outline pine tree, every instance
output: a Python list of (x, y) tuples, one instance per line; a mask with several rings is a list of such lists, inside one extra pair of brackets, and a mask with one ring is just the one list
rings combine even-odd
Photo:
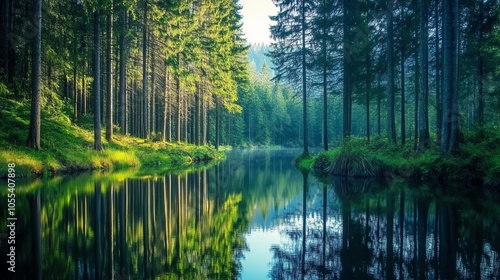
[(31, 107), (30, 128), (27, 142), (28, 146), (40, 150), (41, 116), (41, 94), (40, 90), (41, 68), (41, 50), (42, 36), (41, 32), (42, 24), (42, 0), (35, 0), (34, 18), (35, 28), (34, 27), (35, 36), (33, 36), (32, 55), (32, 94)]
[(94, 149), (98, 151), (103, 150), (101, 135), (101, 71), (101, 26), (100, 22), (101, 8), (101, 1), (99, 0), (95, 9), (93, 13), (94, 23), (94, 42), (93, 65), (93, 69), (94, 83), (93, 87), (94, 93)]

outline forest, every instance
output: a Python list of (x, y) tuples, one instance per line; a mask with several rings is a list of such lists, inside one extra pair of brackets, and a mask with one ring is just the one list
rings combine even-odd
[[(423, 173), (439, 164), (438, 172), (462, 165), (481, 166), (470, 172), (494, 178), (500, 170), (499, 150), (495, 142), (499, 139), (500, 93), (497, 83), (500, 48), (498, 12), (500, 7), (498, 1), (417, 1), (413, 0), (363, 1), (273, 1), (280, 11), (272, 19), (270, 45), (248, 43), (242, 30), (241, 6), (238, 1), (195, 1), (119, 0), (23, 2), (9, 0), (2, 3), (0, 75), (0, 94), (2, 102), (2, 146), (10, 150), (22, 150), (22, 156), (3, 153), (2, 161), (8, 162), (8, 157), (37, 157), (36, 151), (56, 147), (62, 129), (49, 124), (60, 124), (68, 134), (76, 134), (75, 127), (93, 133), (76, 136), (87, 141), (67, 145), (92, 147), (94, 151), (121, 149), (132, 143), (164, 143), (183, 143), (217, 149), (221, 146), (242, 147), (268, 146), (303, 147), (306, 168), (310, 165), (309, 147), (353, 149), (373, 154), (388, 149), (396, 162), (411, 156)], [(46, 166), (57, 160), (46, 155), (39, 158)], [(328, 166), (339, 153), (325, 153)], [(72, 159), (68, 157), (61, 165), (71, 165)], [(77, 164), (75, 169), (85, 168), (84, 164)], [(48, 169), (57, 169), (58, 162)]]
[[(500, 44), (500, 1), (494, 0), (169, 0), (2, 0), (0, 7), (0, 224), (0, 267), (13, 279), (307, 279), (500, 279)], [(268, 16), (270, 43), (254, 42), (243, 32), (250, 4), (272, 2), (278, 11)]]

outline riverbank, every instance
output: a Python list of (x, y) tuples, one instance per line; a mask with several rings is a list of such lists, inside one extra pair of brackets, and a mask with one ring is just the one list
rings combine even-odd
[[(224, 154), (208, 146), (199, 146), (183, 143), (173, 143), (157, 141), (151, 141), (116, 133), (111, 143), (102, 138), (104, 149), (101, 153), (93, 150), (93, 132), (89, 127), (88, 122), (81, 125), (76, 125), (63, 113), (52, 113), (42, 110), (41, 137), (41, 150), (37, 151), (26, 147), (25, 143), (28, 135), (29, 125), (29, 107), (26, 103), (3, 99), (1, 101), (4, 105), (0, 112), (0, 171), (0, 177), (6, 178), (8, 171), (7, 163), (15, 163), (16, 177), (28, 177), (45, 176), (63, 173), (70, 173), (91, 170), (109, 170), (134, 167), (139, 168), (153, 168), (164, 172), (188, 167), (194, 164), (223, 158)], [(81, 118), (92, 119), (88, 115)]]
[(300, 155), (294, 162), (299, 169), (313, 172), (317, 177), (323, 177), (334, 175), (357, 177), (398, 177), (415, 179), (469, 182), (479, 183), (492, 186), (500, 186), (500, 137), (500, 133), (492, 129), (466, 135), (458, 151), (450, 155), (441, 155), (437, 146), (431, 146), (426, 152), (415, 152), (411, 144), (403, 146), (390, 143), (385, 139), (376, 138), (367, 143), (365, 139), (353, 138), (346, 139), (337, 147), (331, 150), (308, 156)]

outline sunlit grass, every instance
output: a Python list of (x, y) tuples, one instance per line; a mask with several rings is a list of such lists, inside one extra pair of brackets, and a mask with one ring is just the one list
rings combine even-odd
[(194, 163), (205, 162), (223, 158), (223, 154), (208, 146), (197, 146), (184, 143), (174, 143), (156, 142), (119, 134), (115, 134), (111, 143), (102, 138), (104, 151), (97, 151), (93, 150), (94, 135), (92, 129), (83, 129), (93, 126), (87, 122), (92, 119), (86, 115), (81, 116), (82, 122), (78, 125), (73, 123), (64, 113), (48, 114), (42, 110), (41, 136), (41, 150), (37, 151), (26, 147), (29, 125), (29, 105), (27, 101), (21, 102), (3, 99), (8, 105), (8, 109), (1, 111), (2, 122), (0, 122), (0, 177), (7, 176), (7, 163), (12, 162), (16, 163), (16, 174), (21, 177), (64, 172), (71, 172), (87, 170), (113, 170), (140, 166), (148, 170), (156, 168), (163, 170), (185, 168)]

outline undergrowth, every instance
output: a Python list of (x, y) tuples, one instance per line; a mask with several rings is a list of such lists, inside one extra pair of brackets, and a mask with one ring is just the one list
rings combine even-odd
[(7, 173), (7, 164), (13, 162), (16, 166), (16, 176), (21, 177), (47, 175), (64, 172), (64, 173), (98, 169), (105, 170), (120, 169), (133, 167), (152, 168), (159, 168), (163, 170), (176, 169), (188, 166), (193, 163), (203, 162), (222, 158), (223, 154), (208, 146), (197, 146), (184, 143), (171, 143), (147, 141), (133, 137), (115, 134), (111, 143), (102, 138), (104, 150), (100, 152), (93, 150), (93, 132), (88, 122), (92, 119), (91, 115), (80, 115), (80, 123), (74, 124), (63, 112), (64, 108), (50, 112), (42, 109), (41, 136), (41, 150), (37, 151), (26, 146), (26, 140), (28, 136), (30, 111), (29, 102), (25, 100), (15, 101), (0, 96), (0, 120), (0, 130), (0, 177), (5, 177)]
[(458, 150), (451, 154), (440, 154), (438, 145), (434, 144), (425, 151), (414, 151), (412, 142), (405, 145), (391, 143), (388, 139), (376, 137), (369, 142), (361, 138), (347, 138), (336, 148), (313, 155), (302, 162), (298, 157), (296, 165), (313, 171), (317, 176), (322, 177), (337, 173), (361, 176), (366, 175), (380, 176), (381, 172), (385, 174), (389, 173), (393, 176), (400, 176), (404, 178), (458, 180), (472, 182), (483, 181), (489, 184), (500, 184), (500, 144), (500, 133), (497, 128), (491, 127), (465, 134)]

